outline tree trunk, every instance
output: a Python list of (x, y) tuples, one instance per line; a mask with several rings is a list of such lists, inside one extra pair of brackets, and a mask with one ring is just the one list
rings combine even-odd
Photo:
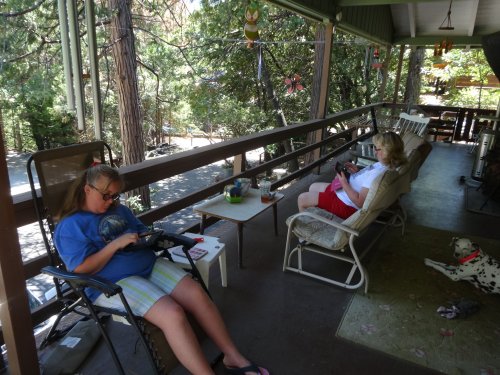
[[(323, 73), (323, 68), (322, 70), (325, 47), (325, 34), (326, 26), (319, 22), (316, 27), (315, 40), (319, 42), (315, 44), (314, 71), (313, 81), (312, 85), (311, 104), (309, 116), (310, 119), (316, 119), (320, 116), (319, 112), (321, 95), (321, 85)], [(307, 133), (306, 140), (306, 146), (313, 144), (322, 139), (321, 130)], [(320, 150), (310, 152), (305, 155), (305, 165), (309, 164), (315, 161), (320, 154)], [(322, 41), (324, 43), (318, 43)]]
[(407, 104), (408, 112), (412, 105), (418, 104), (420, 94), (421, 80), (421, 73), (424, 57), (425, 51), (422, 47), (417, 47), (416, 50), (412, 50), (410, 54), (409, 61), (408, 73), (406, 85), (406, 89), (404, 97), (404, 103)]
[[(263, 78), (266, 90), (267, 98), (271, 100), (272, 102), (275, 113), (276, 122), (278, 127), (283, 127), (287, 125), (279, 100), (275, 93), (274, 88), (269, 75), (265, 61), (263, 55), (261, 60), (262, 72), (262, 78)], [(291, 140), (285, 140), (281, 142), (287, 154), (293, 152), (293, 145)], [(291, 172), (295, 171), (299, 169), (298, 160), (295, 158), (288, 162), (288, 167)]]
[[(138, 163), (144, 161), (144, 143), (142, 127), (142, 120), (140, 110), (140, 102), (138, 93), (137, 72), (137, 68), (134, 37), (132, 26), (131, 14), (128, 1), (108, 0), (108, 5), (113, 15), (111, 22), (111, 34), (112, 50), (115, 63), (116, 73), (115, 77), (117, 88), (121, 136), (123, 145), (122, 152), (124, 165), (128, 165)], [(141, 203), (146, 209), (151, 206), (148, 186), (128, 192), (127, 196), (137, 195), (141, 195)]]

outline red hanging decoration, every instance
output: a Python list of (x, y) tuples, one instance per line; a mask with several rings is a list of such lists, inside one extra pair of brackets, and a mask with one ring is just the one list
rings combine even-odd
[(379, 60), (380, 55), (379, 52), (378, 48), (375, 48), (373, 54), (373, 61), (371, 65), (373, 69), (378, 69), (382, 68), (383, 65)]
[(304, 89), (303, 85), (300, 82), (301, 77), (297, 74), (294, 74), (293, 78), (287, 77), (284, 81), (287, 88), (287, 94), (291, 94), (296, 91), (300, 91)]

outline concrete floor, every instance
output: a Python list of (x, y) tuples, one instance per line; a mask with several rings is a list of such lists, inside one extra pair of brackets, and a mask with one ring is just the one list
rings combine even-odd
[[(219, 270), (213, 269), (210, 276), (210, 291), (224, 318), (235, 341), (243, 353), (258, 364), (265, 366), (275, 375), (334, 374), (433, 374), (437, 372), (388, 356), (383, 353), (337, 338), (335, 333), (353, 293), (297, 275), (281, 272), (286, 235), (285, 219), (296, 212), (296, 199), (299, 193), (306, 190), (309, 184), (316, 180), (326, 181), (332, 178), (331, 172), (316, 176), (309, 176), (285, 191), (286, 197), (280, 202), (278, 211), (279, 235), (275, 238), (272, 228), (272, 211), (264, 212), (244, 226), (244, 269), (238, 269), (236, 249), (236, 226), (230, 223), (219, 225), (216, 234), (226, 243), (228, 272), (228, 288), (221, 288)], [(410, 193), (402, 198), (408, 213), (408, 223), (484, 237), (500, 239), (500, 218), (466, 211), (464, 201), (464, 184), (460, 182), (460, 176), (470, 176), (474, 159), (464, 145), (440, 143), (433, 143), (434, 148), (413, 185)], [(92, 356), (82, 374), (114, 374), (114, 368), (105, 351), (101, 349)], [(131, 363), (130, 374), (145, 374), (140, 356), (126, 354), (127, 361)], [(215, 368), (217, 374), (223, 374), (222, 365)], [(177, 369), (176, 374), (187, 373), (182, 369)], [(122, 346), (125, 335), (119, 334)], [(208, 348), (209, 353), (214, 353), (213, 348)]]

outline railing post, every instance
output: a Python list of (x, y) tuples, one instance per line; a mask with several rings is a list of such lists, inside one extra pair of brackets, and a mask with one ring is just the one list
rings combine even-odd
[(2, 245), (2, 251), (0, 251), (0, 319), (2, 323), (2, 332), (6, 343), (9, 366), (9, 372), (13, 374), (40, 374), (36, 348), (31, 321), (31, 315), (25, 285), (23, 265), (17, 231), (12, 197), (10, 193), (10, 185), (5, 152), (3, 135), (0, 131), (0, 207), (0, 222)]
[(235, 175), (245, 171), (246, 155), (244, 152), (243, 154), (241, 154), (235, 155), (234, 159), (233, 168), (233, 175)]

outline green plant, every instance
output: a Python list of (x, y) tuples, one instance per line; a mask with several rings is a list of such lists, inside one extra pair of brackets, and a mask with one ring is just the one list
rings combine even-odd
[(145, 208), (141, 202), (141, 198), (140, 195), (134, 195), (136, 196), (131, 196), (127, 198), (126, 199), (126, 204), (134, 213), (135, 214), (141, 213), (141, 212), (145, 211)]

